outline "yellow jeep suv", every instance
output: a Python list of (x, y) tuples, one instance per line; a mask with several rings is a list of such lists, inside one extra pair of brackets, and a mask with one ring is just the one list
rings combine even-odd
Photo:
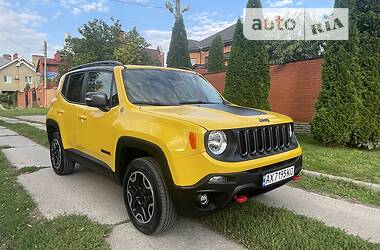
[(59, 175), (72, 174), (76, 162), (112, 178), (123, 187), (126, 210), (136, 228), (146, 234), (161, 233), (173, 226), (177, 213), (187, 216), (196, 216), (205, 215), (227, 206), (244, 202), (253, 195), (274, 189), (297, 177), (302, 167), (302, 151), (296, 139), (293, 123), (289, 117), (276, 113), (237, 106), (227, 102), (200, 74), (187, 70), (145, 66), (125, 66), (117, 62), (105, 61), (78, 66), (62, 76), (58, 89), (57, 97), (52, 101), (46, 122), (53, 170)]

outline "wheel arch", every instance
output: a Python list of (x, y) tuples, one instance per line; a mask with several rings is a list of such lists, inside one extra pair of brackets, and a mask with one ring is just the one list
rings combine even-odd
[[(120, 184), (122, 184), (124, 176), (126, 172), (128, 163), (136, 159), (142, 157), (152, 157), (158, 161), (164, 180), (168, 187), (173, 186), (174, 184), (166, 156), (162, 149), (157, 145), (151, 142), (141, 139), (133, 137), (124, 136), (118, 139), (115, 158), (115, 173), (116, 181)], [(126, 152), (128, 152), (126, 156)]]
[(55, 120), (51, 119), (47, 119), (46, 122), (46, 129), (48, 137), (49, 142), (50, 142), (52, 135), (56, 132), (60, 132), (60, 129), (58, 124)]

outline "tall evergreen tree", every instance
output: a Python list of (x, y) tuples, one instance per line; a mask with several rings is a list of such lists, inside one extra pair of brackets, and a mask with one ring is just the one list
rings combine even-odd
[[(232, 102), (240, 105), (264, 109), (270, 109), (270, 105), (268, 100), (270, 85), (270, 79), (269, 58), (267, 49), (262, 41), (256, 41), (248, 40), (244, 37), (243, 30), (243, 25), (240, 19), (237, 22), (233, 40), (233, 44), (228, 68), (227, 69), (225, 97)], [(261, 4), (260, 0), (249, 0), (247, 4), (247, 8), (261, 8)]]
[(361, 68), (361, 74), (362, 84), (361, 88), (363, 108), (359, 114), (361, 126), (355, 139), (358, 146), (362, 146), (370, 149), (380, 144), (380, 61), (380, 1), (368, 0), (362, 0), (356, 2), (357, 12), (356, 16), (357, 20), (357, 26), (359, 31), (360, 51), (359, 63)]
[(361, 100), (360, 87), (361, 89), (360, 68), (358, 61), (359, 51), (359, 35), (356, 26), (356, 22), (352, 10), (354, 6), (355, 0), (340, 0), (335, 3), (336, 8), (350, 8), (349, 41), (329, 41), (326, 46), (325, 61), (323, 68), (323, 84), (319, 99), (316, 106), (317, 111), (311, 124), (311, 129), (314, 137), (327, 144), (336, 144), (349, 145), (355, 144), (354, 139), (360, 125), (359, 120), (359, 114), (363, 107)]
[(187, 35), (184, 23), (182, 16), (176, 20), (174, 26), (172, 30), (172, 34), (171, 39), (169, 51), (167, 57), (167, 66), (170, 67), (179, 68), (184, 67), (191, 68), (192, 66), (189, 53), (188, 46), (188, 42)]
[(208, 63), (207, 68), (208, 72), (213, 72), (220, 71), (225, 69), (224, 46), (224, 44), (221, 35), (217, 34), (219, 35), (216, 35), (212, 42), (210, 49)]

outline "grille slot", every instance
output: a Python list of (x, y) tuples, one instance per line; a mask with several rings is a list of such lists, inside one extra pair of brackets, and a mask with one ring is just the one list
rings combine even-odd
[(277, 150), (278, 148), (278, 128), (279, 127), (276, 126), (272, 127), (272, 134), (273, 150)]
[(259, 129), (256, 129), (257, 146), (258, 151), (260, 154), (264, 152), (264, 140), (263, 136), (264, 138), (263, 129), (261, 128), (257, 128)]
[(290, 125), (288, 124), (286, 125), (285, 126), (285, 130), (284, 135), (285, 133), (285, 140), (284, 142), (286, 147), (288, 147), (290, 144)]
[(292, 129), (291, 124), (280, 124), (271, 126), (254, 128), (244, 129), (238, 131), (238, 139), (240, 154), (244, 157), (250, 154), (251, 156), (258, 155), (275, 153), (274, 151), (284, 152), (291, 146), (291, 142), (290, 131)]
[(239, 131), (239, 139), (240, 153), (242, 156), (246, 156), (248, 152), (247, 147), (247, 139), (246, 132), (244, 131)]
[(264, 127), (264, 133), (265, 149), (267, 151), (271, 151), (272, 147), (271, 129), (270, 127), (266, 127), (265, 129)]
[(249, 150), (250, 154), (252, 155), (256, 154), (257, 150), (256, 141), (256, 135), (253, 129), (249, 129), (251, 130), (248, 130), (248, 134)]

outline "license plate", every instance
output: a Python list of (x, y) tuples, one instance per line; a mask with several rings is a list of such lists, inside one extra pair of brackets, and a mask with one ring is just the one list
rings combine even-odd
[(283, 169), (270, 173), (264, 175), (263, 178), (262, 182), (262, 186), (265, 187), (272, 184), (276, 183), (294, 176), (294, 166), (293, 166)]

